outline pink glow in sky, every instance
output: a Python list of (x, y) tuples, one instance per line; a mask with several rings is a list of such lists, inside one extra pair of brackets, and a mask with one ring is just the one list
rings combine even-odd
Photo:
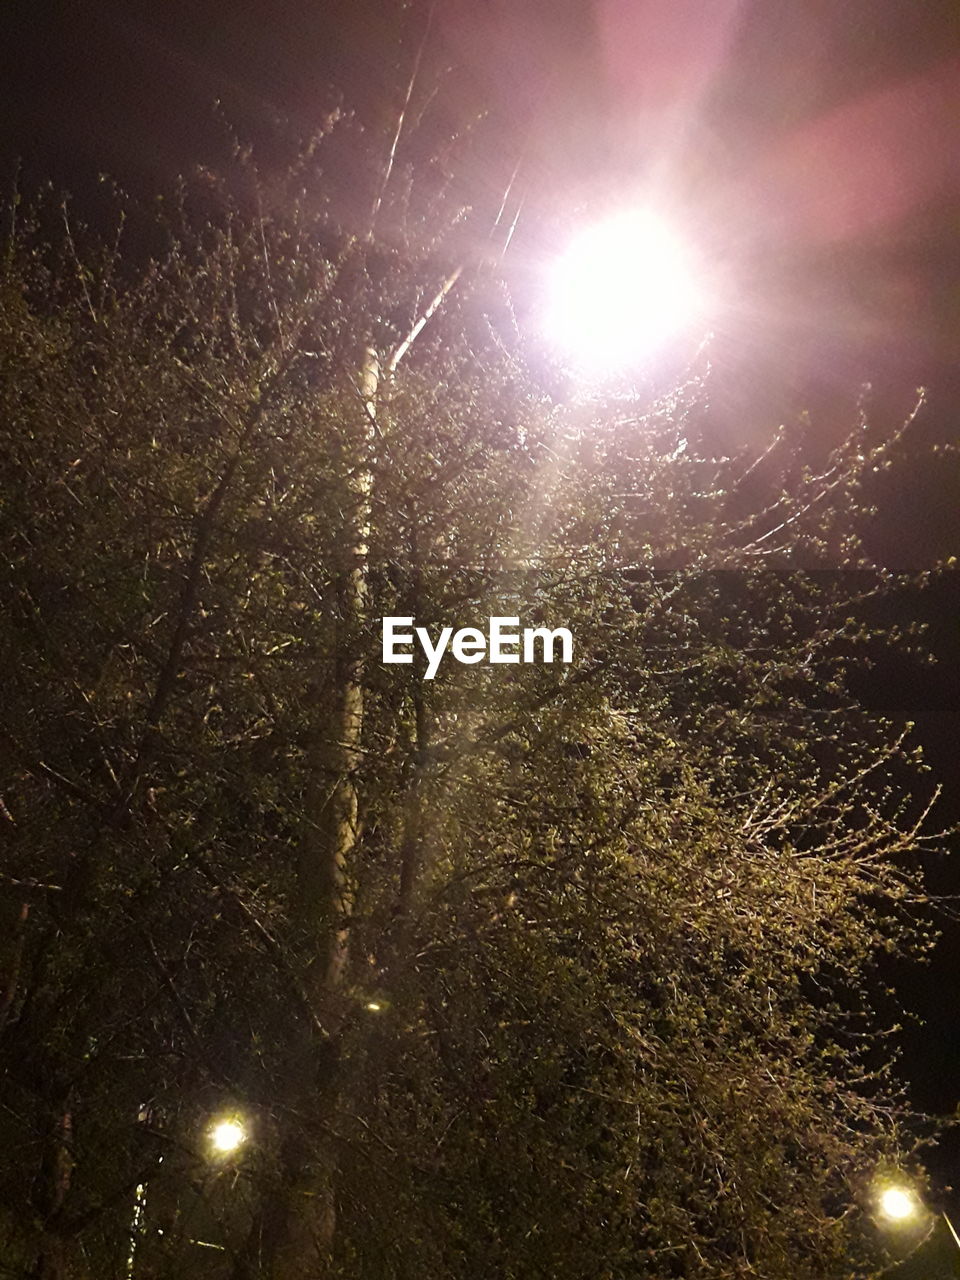
[(771, 216), (789, 230), (814, 241), (843, 240), (866, 234), (898, 221), (918, 207), (946, 195), (960, 193), (960, 61), (949, 60), (912, 79), (839, 106), (777, 141), (757, 170), (751, 185)]
[(725, 61), (741, 6), (741, 0), (618, 0), (597, 0), (596, 23), (611, 91), (611, 105), (620, 110), (659, 111), (698, 98)]

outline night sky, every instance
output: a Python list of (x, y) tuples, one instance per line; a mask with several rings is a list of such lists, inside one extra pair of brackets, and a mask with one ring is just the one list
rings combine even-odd
[[(651, 188), (674, 209), (724, 272), (729, 305), (714, 346), (713, 423), (719, 446), (748, 439), (807, 408), (823, 432), (848, 428), (862, 382), (872, 383), (875, 416), (890, 422), (905, 412), (921, 382), (931, 397), (918, 433), (920, 443), (956, 440), (960, 390), (960, 3), (948, 0), (438, 0), (424, 58), (424, 83), (436, 82), (435, 128), (456, 127), (484, 110), (488, 158), (474, 178), (480, 189), (500, 190), (518, 158), (524, 208), (511, 270), (521, 296), (568, 219), (605, 206), (620, 192)], [(198, 163), (216, 163), (224, 148), (224, 118), (244, 137), (267, 140), (280, 128), (307, 132), (340, 100), (374, 127), (393, 113), (427, 16), (426, 9), (366, 0), (238, 0), (218, 4), (210, 0), (7, 0), (0, 51), (0, 173), (8, 186), (19, 165), (25, 187), (49, 178), (95, 220), (101, 172), (144, 200)], [(924, 675), (882, 670), (868, 682), (868, 696), (886, 711), (916, 720), (931, 763), (947, 789), (943, 820), (959, 820), (960, 592), (949, 584), (926, 606), (941, 666)], [(945, 1113), (960, 1103), (960, 928), (950, 930), (927, 978), (901, 977), (906, 999), (929, 1023), (906, 1037), (907, 1061), (919, 1103)], [(918, 464), (883, 490), (873, 549), (894, 568), (916, 568), (958, 551), (956, 463)], [(947, 1141), (934, 1164), (941, 1179), (960, 1184), (960, 1143)], [(930, 871), (937, 890), (960, 893), (960, 873), (938, 862)]]

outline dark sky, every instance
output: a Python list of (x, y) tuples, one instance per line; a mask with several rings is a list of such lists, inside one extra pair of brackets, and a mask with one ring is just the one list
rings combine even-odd
[[(925, 430), (943, 440), (955, 436), (952, 408), (960, 394), (960, 4), (953, 0), (521, 0), (436, 0), (421, 84), (435, 130), (462, 124), (480, 109), (489, 112), (475, 182), (493, 200), (522, 153), (518, 191), (526, 202), (510, 265), (519, 295), (568, 222), (630, 192), (655, 193), (724, 276), (724, 307), (713, 348), (715, 429), (722, 444), (756, 436), (805, 407), (827, 435), (850, 422), (862, 382), (873, 384), (878, 416), (902, 416), (921, 382), (931, 390)], [(0, 58), (0, 175), (22, 158), (30, 179), (49, 178), (72, 191), (82, 207), (103, 171), (136, 194), (151, 195), (198, 161), (218, 161), (225, 135), (213, 104), (244, 138), (258, 140), (280, 119), (307, 133), (339, 97), (371, 124), (383, 126), (394, 111), (428, 13), (430, 0), (223, 0), (6, 0)], [(884, 549), (904, 567), (952, 550), (951, 494), (938, 490), (918, 511), (907, 494), (898, 505), (902, 517)]]
[[(523, 149), (526, 236), (547, 241), (552, 220), (641, 183), (687, 212), (690, 230), (731, 273), (726, 361), (757, 373), (768, 362), (776, 375), (751, 381), (749, 402), (730, 411), (778, 415), (799, 395), (811, 404), (869, 378), (899, 403), (919, 380), (956, 389), (955, 350), (960, 313), (960, 7), (955, 0), (530, 0), (438, 0), (424, 76), (424, 92), (439, 84), (432, 112), (455, 121), (482, 107), (492, 113), (487, 129), (499, 137), (484, 182), (502, 185), (513, 154)], [(135, 191), (152, 192), (187, 167), (214, 154), (220, 137), (212, 103), (246, 135), (280, 115), (309, 130), (337, 93), (374, 123), (390, 115), (427, 9), (373, 0), (10, 0), (3, 8), (0, 147), (7, 163), (21, 155), (32, 173), (78, 190), (104, 170)]]
[[(736, 439), (810, 408), (817, 423), (848, 425), (861, 381), (874, 383), (876, 413), (891, 420), (904, 411), (919, 383), (929, 384), (931, 405), (920, 430), (926, 440), (957, 440), (960, 371), (960, 2), (942, 0), (437, 0), (424, 65), (423, 94), (440, 87), (430, 109), (439, 130), (486, 109), (487, 158), (476, 182), (496, 192), (522, 153), (519, 189), (526, 199), (516, 258), (519, 277), (571, 217), (602, 207), (622, 191), (649, 190), (674, 208), (726, 273), (730, 298), (714, 351), (716, 431)], [(374, 126), (391, 117), (424, 24), (427, 8), (370, 0), (8, 0), (0, 12), (0, 170), (7, 178), (21, 160), (28, 183), (48, 177), (94, 209), (98, 173), (106, 172), (137, 195), (150, 195), (197, 162), (215, 160), (224, 140), (213, 102), (242, 135), (258, 136), (278, 118), (307, 133), (340, 96)], [(896, 567), (916, 567), (957, 550), (957, 475), (952, 463), (916, 469), (886, 492), (876, 547)], [(932, 611), (942, 663), (938, 673), (877, 696), (918, 720), (935, 766), (948, 785), (949, 813), (960, 818), (958, 642), (960, 598), (954, 589)], [(951, 1109), (960, 1101), (960, 933), (941, 946), (931, 980), (910, 990), (931, 1026), (910, 1041), (909, 1061), (923, 1103)], [(949, 1148), (940, 1170), (960, 1184), (960, 1163)], [(938, 884), (956, 892), (958, 876), (940, 871)]]

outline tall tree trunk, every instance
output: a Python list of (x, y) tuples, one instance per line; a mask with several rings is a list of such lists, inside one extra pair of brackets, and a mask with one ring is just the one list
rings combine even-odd
[(0, 1035), (2, 1035), (16, 1000), (22, 964), (30, 906), (29, 902), (23, 902), (20, 908), (16, 928), (13, 952), (2, 996), (0, 1000)]
[[(328, 1274), (335, 1246), (337, 1157), (329, 1134), (311, 1143), (306, 1117), (319, 1114), (321, 1123), (337, 1130), (337, 1118), (344, 1110), (337, 1062), (339, 1029), (345, 1008), (344, 982), (349, 970), (355, 853), (360, 839), (360, 798), (358, 778), (362, 754), (364, 676), (361, 649), (367, 612), (368, 546), (371, 503), (373, 444), (381, 433), (377, 416), (384, 378), (389, 379), (459, 279), (463, 266), (454, 268), (382, 366), (376, 349), (364, 348), (357, 387), (363, 430), (352, 433), (344, 452), (347, 523), (344, 532), (344, 565), (337, 588), (332, 711), (317, 725), (305, 789), (298, 869), (301, 921), (304, 934), (313, 943), (306, 990), (324, 1022), (326, 1040), (311, 1026), (305, 1026), (297, 1050), (301, 1065), (290, 1074), (299, 1083), (283, 1143), (283, 1203), (272, 1219), (278, 1243), (270, 1274), (278, 1280), (319, 1280)], [(425, 728), (421, 705), (418, 712), (416, 778), (402, 854), (401, 915), (411, 904), (421, 855), (420, 780)]]
[(318, 1280), (329, 1271), (336, 1229), (336, 1151), (329, 1137), (311, 1131), (310, 1115), (326, 1121), (340, 1110), (337, 1044), (350, 951), (350, 919), (353, 908), (352, 862), (360, 837), (359, 773), (364, 713), (364, 677), (361, 647), (367, 608), (367, 569), (371, 484), (370, 456), (380, 385), (380, 362), (373, 347), (364, 351), (358, 388), (364, 423), (344, 452), (347, 524), (344, 534), (344, 561), (336, 591), (332, 703), (318, 698), (318, 723), (306, 786), (299, 856), (300, 909), (305, 933), (313, 940), (307, 987), (314, 1006), (320, 1011), (328, 1039), (324, 1041), (314, 1026), (304, 1026), (288, 1111), (281, 1142), (280, 1185), (264, 1208), (271, 1260), (269, 1273), (281, 1280)]
[(43, 1223), (42, 1233), (32, 1274), (35, 1280), (67, 1280), (67, 1244), (59, 1225), (62, 1209), (71, 1184), (73, 1168), (72, 1142), (73, 1134), (73, 1115), (68, 1102), (65, 1102), (52, 1127), (40, 1176), (39, 1199), (42, 1207)]
[[(421, 870), (424, 835), (424, 799), (423, 790), (429, 745), (428, 721), (422, 681), (415, 681), (412, 694), (414, 717), (412, 741), (412, 770), (404, 806), (403, 831), (401, 841), (400, 873), (397, 909), (397, 927), (391, 948), (393, 961), (403, 956), (410, 924), (410, 915)], [(414, 574), (411, 606), (414, 617), (421, 615), (423, 582), (420, 548), (414, 524), (412, 553)]]
[(235, 1258), (231, 1272), (231, 1280), (319, 1280), (329, 1274), (336, 1223), (334, 1208), (334, 1168), (324, 1162), (317, 1163), (317, 1154), (310, 1134), (290, 1125), (283, 1139), (275, 1179), (265, 1188), (245, 1244)]
[(348, 525), (344, 532), (343, 567), (336, 586), (333, 674), (333, 706), (321, 710), (306, 787), (299, 855), (299, 884), (304, 924), (316, 943), (312, 985), (319, 995), (336, 993), (342, 984), (349, 948), (349, 918), (353, 906), (349, 864), (359, 839), (359, 795), (357, 777), (360, 763), (364, 704), (363, 673), (360, 646), (366, 614), (369, 523), (372, 476), (369, 463), (370, 435), (375, 426), (380, 378), (380, 363), (374, 348), (366, 348), (361, 366), (359, 391), (365, 417), (362, 430), (345, 450), (344, 465)]

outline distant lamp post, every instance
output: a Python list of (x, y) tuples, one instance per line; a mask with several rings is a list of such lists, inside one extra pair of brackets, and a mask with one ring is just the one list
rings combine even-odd
[(629, 209), (606, 217), (578, 233), (552, 265), (547, 281), (543, 321), (544, 335), (584, 373), (606, 376), (645, 361), (662, 345), (703, 319), (706, 309), (706, 295), (702, 284), (703, 273), (683, 240), (661, 217), (646, 209)]
[(883, 1217), (892, 1223), (903, 1223), (917, 1218), (921, 1211), (921, 1204), (913, 1191), (903, 1186), (889, 1186), (882, 1191), (879, 1198), (879, 1208)]
[(915, 1190), (903, 1182), (888, 1182), (877, 1188), (875, 1202), (879, 1217), (893, 1228), (904, 1229), (912, 1236), (918, 1231), (921, 1237), (909, 1254), (883, 1272), (883, 1280), (953, 1280), (960, 1275), (960, 1238), (946, 1212), (934, 1212)]
[(212, 1124), (209, 1130), (209, 1142), (212, 1152), (219, 1157), (234, 1153), (240, 1149), (246, 1141), (248, 1136), (246, 1125), (237, 1117), (220, 1118)]

